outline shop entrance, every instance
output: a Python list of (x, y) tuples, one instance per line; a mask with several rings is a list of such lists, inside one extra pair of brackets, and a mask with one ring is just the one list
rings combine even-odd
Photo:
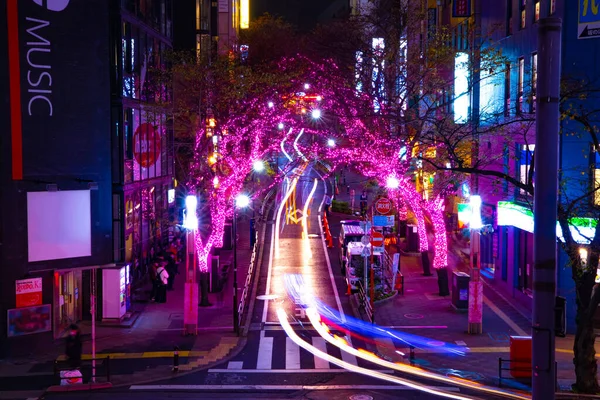
[(80, 270), (71, 270), (67, 271), (55, 271), (54, 306), (54, 315), (55, 337), (61, 337), (70, 324), (77, 323), (81, 320), (81, 300), (82, 274)]

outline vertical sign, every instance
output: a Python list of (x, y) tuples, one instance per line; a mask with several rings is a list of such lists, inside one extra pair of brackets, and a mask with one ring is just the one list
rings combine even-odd
[(578, 39), (588, 39), (600, 37), (600, 0), (579, 0)]
[(471, 0), (454, 0), (453, 3), (453, 17), (456, 18), (466, 18), (471, 16)]
[(225, 13), (229, 11), (229, 0), (219, 0), (218, 5), (218, 12), (225, 12)]

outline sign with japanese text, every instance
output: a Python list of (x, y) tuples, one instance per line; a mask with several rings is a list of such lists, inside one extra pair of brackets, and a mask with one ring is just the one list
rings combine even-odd
[(394, 215), (389, 216), (383, 215), (377, 215), (373, 216), (373, 226), (382, 227), (393, 227), (395, 223), (395, 220)]
[(219, 0), (218, 7), (218, 12), (228, 12), (229, 8), (229, 0)]
[(453, 15), (451, 15), (455, 18), (465, 18), (470, 17), (471, 13), (471, 0), (454, 0), (453, 3)]
[(390, 200), (386, 198), (381, 198), (377, 200), (375, 204), (375, 208), (376, 212), (382, 215), (386, 215), (390, 213), (392, 209), (392, 205)]
[(578, 39), (588, 39), (600, 37), (600, 0), (579, 0)]
[(42, 278), (29, 278), (31, 279), (18, 280), (15, 282), (16, 290), (16, 307), (18, 308), (36, 306), (42, 304)]

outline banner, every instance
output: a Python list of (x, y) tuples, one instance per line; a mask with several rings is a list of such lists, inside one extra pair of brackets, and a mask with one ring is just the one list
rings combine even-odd
[(8, 310), (8, 337), (20, 336), (51, 331), (51, 304), (46, 304), (46, 305)]

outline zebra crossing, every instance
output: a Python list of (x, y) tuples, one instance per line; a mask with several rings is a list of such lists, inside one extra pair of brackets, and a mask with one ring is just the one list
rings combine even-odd
[[(226, 364), (222, 365), (218, 368), (210, 370), (209, 372), (296, 372), (344, 372), (343, 368), (319, 357), (300, 347), (282, 331), (263, 331), (261, 335), (258, 331), (248, 340), (247, 350), (241, 353)], [(350, 354), (329, 343), (314, 331), (305, 330), (300, 332), (304, 340), (315, 348), (347, 363), (358, 367), (381, 370), (381, 367)], [(390, 358), (387, 354), (395, 353), (395, 347), (391, 340), (378, 340), (370, 346), (371, 350)], [(362, 339), (349, 337), (339, 333), (352, 347), (365, 349), (369, 349)], [(395, 359), (400, 360), (400, 352), (395, 354)]]

